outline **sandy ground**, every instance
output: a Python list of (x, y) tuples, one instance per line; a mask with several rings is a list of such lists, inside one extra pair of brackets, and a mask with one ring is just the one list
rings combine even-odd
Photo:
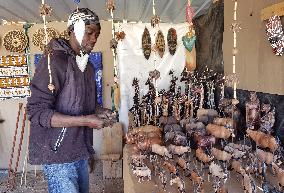
[[(0, 192), (3, 193), (9, 192), (10, 193), (47, 193), (47, 184), (44, 179), (44, 177), (42, 173), (38, 171), (36, 177), (33, 170), (27, 173), (27, 184), (20, 187), (20, 184), (21, 174), (17, 174), (16, 179), (16, 186), (14, 190), (10, 192), (7, 188), (7, 176), (4, 176), (0, 177)], [(90, 174), (90, 193), (123, 193), (123, 179), (103, 179), (102, 168), (102, 163), (101, 161), (97, 161), (96, 163), (94, 172)]]

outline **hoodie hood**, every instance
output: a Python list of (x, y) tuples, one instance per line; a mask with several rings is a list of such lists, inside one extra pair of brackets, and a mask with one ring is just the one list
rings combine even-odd
[(48, 44), (52, 51), (52, 52), (55, 51), (63, 51), (67, 54), (72, 55), (74, 57), (76, 56), (75, 52), (71, 47), (68, 40), (67, 40), (63, 38), (55, 38), (57, 39), (53, 39), (48, 43), (50, 44)]

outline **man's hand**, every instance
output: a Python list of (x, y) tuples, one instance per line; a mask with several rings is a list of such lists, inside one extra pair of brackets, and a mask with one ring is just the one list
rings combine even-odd
[(92, 115), (88, 115), (84, 116), (84, 122), (87, 124), (84, 126), (87, 126), (91, 128), (100, 129), (104, 127), (104, 121), (97, 116), (93, 114)]
[(106, 110), (104, 113), (98, 114), (98, 117), (104, 121), (104, 126), (106, 127), (110, 127), (115, 123), (117, 122), (116, 114), (111, 112), (110, 110)]

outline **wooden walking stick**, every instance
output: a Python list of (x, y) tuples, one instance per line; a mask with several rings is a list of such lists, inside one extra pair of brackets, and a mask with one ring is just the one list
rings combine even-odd
[(29, 157), (28, 158), (29, 147), (30, 131), (30, 122), (28, 122), (28, 135), (26, 149), (25, 153), (24, 164), (22, 169), (22, 173), (20, 187), (22, 187), (23, 181), (23, 177), (25, 181), (25, 185), (26, 187), (27, 177), (26, 179), (27, 175), (27, 168), (28, 162), (27, 164)]
[(12, 171), (12, 165), (14, 153), (16, 141), (18, 128), (19, 126), (19, 121), (22, 108), (23, 104), (24, 103), (19, 103), (19, 106), (17, 115), (16, 126), (13, 139), (13, 143), (11, 153), (9, 164), (8, 175), (8, 186), (11, 185), (10, 182)]
[(16, 164), (15, 169), (13, 173), (14, 173), (13, 180), (14, 178), (14, 184), (15, 182), (15, 176), (17, 172), (18, 167), (21, 153), (22, 145), (24, 134), (26, 119), (27, 116), (25, 115), (27, 114), (26, 107), (24, 107), (24, 113), (22, 123), (22, 125), (20, 139), (19, 143), (18, 152), (16, 160)]

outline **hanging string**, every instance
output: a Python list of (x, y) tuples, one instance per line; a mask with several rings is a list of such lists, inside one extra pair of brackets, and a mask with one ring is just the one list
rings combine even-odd
[[(49, 15), (50, 13), (51, 10), (49, 6), (49, 13), (47, 12), (45, 12), (41, 11), (41, 13), (44, 25), (45, 41), (45, 46), (47, 53), (47, 63), (48, 67), (49, 79), (48, 89), (52, 92), (55, 90), (55, 86), (52, 83), (52, 77), (50, 63), (50, 50), (47, 49), (48, 40), (47, 23), (46, 19), (46, 15)], [(46, 4), (45, 6), (45, 1), (43, 0), (42, 1), (41, 9), (47, 8), (48, 10), (48, 6)]]
[[(236, 51), (233, 51), (233, 74), (235, 78), (236, 72), (236, 56), (237, 40), (237, 30), (235, 27), (233, 30), (233, 49)], [(237, 2), (238, 4), (237, 0), (235, 0), (234, 5), (234, 20), (233, 25), (237, 25)], [(237, 80), (234, 80), (233, 86), (234, 94), (234, 99), (238, 98), (237, 97), (236, 94), (237, 84)]]
[[(30, 57), (31, 59), (30, 52), (30, 46), (27, 46), (25, 50), (26, 57), (27, 61), (26, 60), (28, 67), (29, 80), (31, 80), (33, 75), (32, 74), (31, 61)], [(25, 31), (25, 33), (27, 36), (28, 38), (28, 32), (29, 28), (33, 25), (29, 24), (25, 24), (23, 27)]]
[[(116, 58), (116, 51), (113, 47), (112, 49), (112, 52), (114, 64), (114, 74), (117, 78), (118, 76), (118, 72)], [(111, 18), (112, 34), (112, 39), (115, 39), (115, 31), (114, 20), (114, 16), (113, 9), (110, 10)]]

